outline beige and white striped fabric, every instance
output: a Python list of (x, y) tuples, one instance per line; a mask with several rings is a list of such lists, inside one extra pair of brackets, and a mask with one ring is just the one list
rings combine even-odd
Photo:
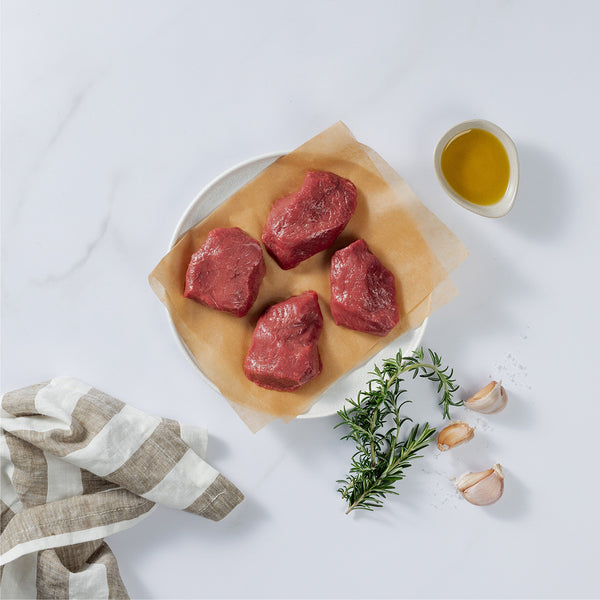
[(132, 526), (149, 515), (157, 503), (217, 520), (227, 515), (244, 498), (239, 490), (205, 461), (207, 435), (205, 430), (183, 426), (172, 420), (150, 416), (74, 378), (60, 377), (45, 383), (3, 394), (0, 439), (1, 479), (0, 598), (128, 598), (115, 558), (103, 538)]

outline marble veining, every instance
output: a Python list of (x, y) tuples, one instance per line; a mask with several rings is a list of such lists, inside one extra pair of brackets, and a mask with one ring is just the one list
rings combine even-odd
[(62, 271), (48, 275), (41, 279), (32, 279), (36, 285), (45, 285), (62, 281), (66, 279), (85, 266), (92, 255), (98, 248), (108, 231), (111, 220), (113, 207), (122, 178), (120, 174), (114, 176), (108, 196), (108, 200), (105, 214), (98, 226), (97, 232), (94, 236), (88, 243), (83, 252), (72, 264)]
[(21, 212), (27, 203), (29, 196), (29, 190), (35, 182), (37, 174), (42, 170), (44, 163), (73, 120), (75, 119), (83, 104), (88, 94), (93, 88), (97, 79), (95, 77), (81, 89), (73, 93), (68, 107), (65, 113), (59, 120), (45, 145), (36, 157), (26, 177), (22, 183), (22, 191), (16, 205), (15, 218), (18, 218)]

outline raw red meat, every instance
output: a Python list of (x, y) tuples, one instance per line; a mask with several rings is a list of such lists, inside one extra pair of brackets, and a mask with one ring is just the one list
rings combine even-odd
[(283, 269), (291, 269), (304, 260), (331, 246), (350, 220), (356, 207), (357, 192), (353, 182), (328, 172), (311, 171), (306, 173), (303, 183), (297, 191), (276, 201), (268, 215), (262, 236), (262, 240), (269, 252)]
[(238, 317), (246, 315), (256, 300), (261, 283), (266, 271), (261, 244), (238, 228), (232, 228), (218, 228), (210, 231), (204, 244), (192, 256), (187, 270), (184, 296), (212, 308), (230, 313)]
[(376, 256), (371, 253), (365, 241), (361, 239), (340, 250), (332, 256), (330, 276), (331, 286), (331, 313), (336, 324), (345, 326), (351, 329), (381, 336), (387, 335), (399, 321), (399, 315), (396, 296), (395, 279), (393, 274), (383, 266)]
[(297, 389), (320, 374), (322, 366), (317, 344), (323, 325), (323, 320), (318, 301), (317, 294), (313, 291), (307, 291), (270, 307), (262, 314), (257, 323), (249, 350), (244, 363), (244, 371), (247, 378), (262, 387), (279, 391), (291, 391)]

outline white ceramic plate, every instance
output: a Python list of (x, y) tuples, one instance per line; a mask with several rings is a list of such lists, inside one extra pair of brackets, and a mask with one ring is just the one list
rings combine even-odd
[[(171, 248), (184, 233), (206, 217), (232, 195), (282, 155), (284, 153), (274, 153), (253, 158), (230, 169), (215, 179), (204, 188), (189, 206), (178, 223), (171, 240)], [(372, 368), (373, 363), (392, 356), (402, 349), (403, 354), (409, 354), (419, 346), (427, 323), (427, 319), (419, 328), (409, 331), (392, 342), (378, 354), (366, 363), (341, 378), (325, 391), (306, 413), (298, 418), (314, 418), (332, 415), (342, 408), (346, 398), (353, 397), (369, 378), (368, 373)], [(171, 326), (177, 340), (184, 353), (200, 372), (207, 383), (214, 389), (219, 390), (202, 371), (171, 321)]]

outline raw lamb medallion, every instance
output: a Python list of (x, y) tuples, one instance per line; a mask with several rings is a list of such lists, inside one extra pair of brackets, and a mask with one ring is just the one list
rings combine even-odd
[(261, 315), (254, 331), (250, 347), (244, 363), (244, 372), (247, 378), (263, 388), (279, 391), (293, 391), (319, 375), (322, 366), (317, 344), (323, 325), (323, 320), (316, 292), (307, 291), (302, 294), (271, 306)]
[(246, 315), (256, 300), (260, 286), (266, 271), (261, 244), (239, 228), (217, 228), (210, 231), (204, 244), (192, 255), (187, 271), (184, 292), (184, 296), (214, 309), (227, 312), (239, 317)]
[(356, 208), (357, 190), (352, 182), (329, 172), (308, 171), (301, 187), (295, 192), (276, 201), (267, 218), (262, 236), (262, 240), (268, 251), (283, 269), (291, 269), (304, 260), (331, 246), (348, 223)]
[(370, 333), (379, 336), (386, 336), (399, 322), (399, 316), (394, 275), (371, 253), (364, 239), (360, 239), (350, 245), (335, 252), (331, 260), (330, 280), (331, 284), (331, 300), (330, 305), (333, 318), (336, 324), (358, 331)]

